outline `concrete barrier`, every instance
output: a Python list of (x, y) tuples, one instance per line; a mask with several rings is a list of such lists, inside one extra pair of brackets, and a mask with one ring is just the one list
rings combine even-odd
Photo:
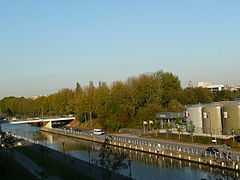
[[(141, 144), (140, 148), (133, 143), (137, 141), (129, 140), (128, 140), (123, 141), (128, 143), (119, 143), (123, 139), (117, 138), (112, 139), (114, 140), (109, 140), (109, 144), (113, 146), (116, 146), (132, 150), (144, 152), (157, 155), (160, 155), (164, 157), (168, 157), (177, 159), (181, 160), (185, 160), (191, 162), (203, 164), (215, 167), (222, 167), (226, 166), (224, 162), (221, 162), (215, 158), (206, 157), (206, 159), (202, 159), (196, 150), (192, 149), (186, 148), (186, 150), (185, 150), (180, 147), (176, 147), (174, 151), (174, 146), (169, 146), (169, 149), (164, 149), (167, 148), (163, 145), (159, 144), (159, 143), (152, 146), (148, 146), (152, 143), (145, 144), (147, 143), (139, 143)], [(74, 133), (67, 132), (63, 131), (58, 131), (54, 129), (43, 128), (40, 130), (48, 132), (62, 135), (66, 136), (73, 137), (85, 140), (92, 141), (100, 143), (104, 143), (105, 139), (104, 138), (100, 138), (96, 136), (92, 136)], [(238, 162), (235, 162), (235, 164), (231, 166), (227, 167), (228, 169), (240, 171)], [(177, 152), (176, 156), (173, 154)], [(192, 154), (189, 153), (191, 152)]]

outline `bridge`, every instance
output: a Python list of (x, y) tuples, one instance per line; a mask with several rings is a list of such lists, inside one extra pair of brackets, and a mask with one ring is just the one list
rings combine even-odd
[(68, 116), (64, 117), (55, 117), (43, 118), (39, 119), (41, 118), (33, 119), (29, 119), (13, 120), (7, 122), (10, 124), (20, 124), (35, 123), (42, 123), (43, 125), (43, 127), (52, 128), (52, 122), (61, 121), (70, 121), (75, 120), (75, 117), (71, 116), (73, 117), (69, 117)]

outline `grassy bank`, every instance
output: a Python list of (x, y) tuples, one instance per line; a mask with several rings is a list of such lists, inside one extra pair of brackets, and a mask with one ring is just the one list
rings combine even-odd
[(17, 162), (14, 160), (12, 156), (4, 155), (4, 157), (1, 156), (0, 159), (1, 160), (0, 165), (0, 179), (3, 180), (16, 180), (14, 179), (21, 180), (36, 180), (36, 178), (23, 167)]
[(53, 176), (58, 176), (62, 178), (63, 179), (67, 179), (65, 180), (72, 179), (70, 180), (81, 179), (87, 180), (94, 179), (90, 177), (77, 171), (62, 163), (46, 155), (49, 154), (45, 148), (41, 149), (41, 152), (36, 151), (30, 148), (31, 147), (22, 146), (20, 147), (16, 147), (16, 151), (17, 150), (22, 153), (26, 156), (33, 160), (33, 161), (44, 169), (46, 170), (40, 173), (43, 173), (41, 174), (48, 176), (46, 177)]
[[(193, 136), (193, 137), (189, 135), (185, 135), (181, 134), (179, 137), (179, 134), (161, 133), (155, 134), (157, 133), (152, 133), (154, 134), (149, 134), (143, 135), (140, 137), (155, 139), (160, 139), (171, 140), (179, 142), (194, 144), (200, 144), (209, 145), (213, 145), (212, 143), (212, 139), (214, 139), (210, 137), (198, 136)], [(233, 148), (237, 150), (239, 150), (239, 143), (231, 141), (233, 140), (231, 139), (217, 139), (217, 145), (227, 144)]]

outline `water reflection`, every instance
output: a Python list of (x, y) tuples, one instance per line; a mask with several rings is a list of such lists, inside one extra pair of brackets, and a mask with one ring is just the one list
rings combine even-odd
[[(128, 158), (132, 160), (132, 171), (131, 173), (133, 178), (141, 180), (153, 180), (157, 179), (180, 180), (189, 180), (194, 179), (198, 180), (205, 179), (210, 180), (216, 179), (223, 180), (227, 179), (231, 180), (236, 179), (240, 179), (238, 173), (233, 172), (220, 169), (213, 168), (206, 166), (188, 162), (150, 154), (111, 146), (112, 150), (117, 153), (123, 153), (127, 154)], [(62, 152), (64, 151), (70, 155), (88, 162), (94, 163), (94, 160), (96, 160), (101, 149), (101, 144), (96, 143), (79, 139), (66, 137), (59, 135), (44, 132), (40, 132), (38, 127), (32, 127), (28, 125), (4, 125), (3, 130), (11, 132), (18, 135), (38, 140), (44, 145)], [(129, 175), (129, 171), (130, 170), (126, 169), (119, 172), (125, 175)], [(64, 147), (62, 146), (64, 141)]]

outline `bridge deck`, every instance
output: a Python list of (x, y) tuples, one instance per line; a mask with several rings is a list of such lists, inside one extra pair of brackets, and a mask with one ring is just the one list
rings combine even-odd
[(71, 120), (75, 120), (75, 117), (62, 117), (58, 118), (54, 118), (40, 119), (26, 120), (28, 119), (24, 120), (16, 120), (10, 121), (7, 123), (12, 124), (17, 124), (32, 123), (43, 122), (56, 121), (60, 121)]

